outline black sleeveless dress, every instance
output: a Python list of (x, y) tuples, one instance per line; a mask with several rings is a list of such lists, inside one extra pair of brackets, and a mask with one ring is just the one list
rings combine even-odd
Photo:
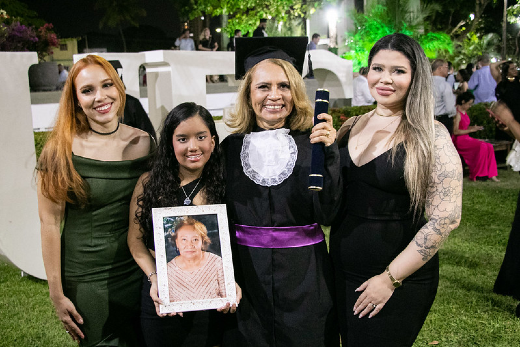
[[(520, 300), (520, 193), (517, 202), (517, 206), (503, 262), (493, 288), (494, 292), (502, 295), (511, 296), (517, 300)], [(516, 121), (520, 123), (520, 104), (517, 99), (520, 95), (520, 82), (518, 76), (513, 82), (507, 81), (500, 82), (496, 89), (496, 95), (498, 100), (504, 102), (510, 109)], [(520, 305), (517, 306), (517, 316), (520, 316)]]
[(349, 347), (364, 346), (412, 346), (427, 316), (435, 297), (438, 283), (438, 259), (437, 255), (404, 281), (402, 287), (396, 289), (384, 308), (373, 318), (354, 316), (353, 306), (361, 293), (355, 291), (363, 282), (376, 275), (381, 274), (394, 258), (406, 248), (417, 232), (426, 222), (424, 218), (415, 221), (409, 211), (410, 197), (404, 181), (404, 164), (406, 153), (402, 143), (397, 146), (394, 165), (392, 165), (391, 149), (373, 160), (359, 167), (352, 162), (347, 145), (350, 130), (340, 142), (341, 170), (344, 184), (342, 205), (331, 230), (330, 247), (335, 273), (337, 308), (343, 345)]

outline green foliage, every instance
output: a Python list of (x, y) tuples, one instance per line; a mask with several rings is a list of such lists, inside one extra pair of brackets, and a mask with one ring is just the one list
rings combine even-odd
[(37, 159), (38, 159), (50, 133), (51, 132), (34, 132), (34, 138), (36, 155)]
[(520, 4), (516, 4), (507, 8), (507, 21), (510, 23), (519, 23), (520, 21), (519, 16), (520, 18)]
[(337, 131), (345, 121), (354, 116), (362, 115), (367, 113), (374, 109), (375, 109), (376, 105), (370, 105), (366, 106), (357, 106), (338, 108), (330, 108), (329, 113), (333, 119), (333, 126)]
[(427, 57), (431, 59), (436, 59), (437, 57), (444, 56), (448, 54), (453, 52), (453, 44), (451, 39), (449, 35), (445, 33), (439, 32), (430, 32), (417, 38), (419, 43), (423, 49)]
[(476, 132), (470, 134), (471, 137), (482, 139), (496, 139), (496, 131), (497, 129), (495, 123), (492, 118), (490, 118), (489, 114), (486, 109), (490, 108), (491, 103), (480, 103), (472, 106), (467, 112), (469, 117), (471, 121), (471, 125), (475, 125), (484, 126), (484, 130)]
[[(353, 67), (356, 72), (360, 67), (368, 65), (368, 57), (370, 50), (379, 39), (385, 36), (398, 32), (412, 37), (418, 41), (428, 57), (432, 59), (449, 54), (453, 51), (453, 44), (448, 34), (440, 32), (427, 32), (428, 23), (424, 21), (425, 16), (423, 12), (412, 11), (411, 0), (409, 0), (407, 6), (403, 9), (404, 15), (397, 16), (395, 13), (398, 8), (397, 4), (393, 11), (389, 11), (388, 6), (377, 4), (364, 13), (353, 13), (349, 15), (353, 19), (355, 28), (353, 32), (347, 32), (346, 37), (346, 43), (349, 49), (342, 57), (349, 60), (353, 60)], [(433, 7), (431, 6), (423, 11), (433, 11)]]
[[(273, 19), (271, 26), (276, 25), (280, 22), (288, 23), (292, 20), (307, 17), (312, 9), (320, 6), (323, 1), (287, 0), (224, 0), (220, 1), (214, 0), (173, 0), (175, 5), (179, 10), (182, 16), (191, 19), (205, 15), (213, 16), (228, 15), (228, 22), (224, 30), (227, 34), (232, 34), (235, 29), (239, 29), (244, 33), (248, 32), (251, 34), (258, 25), (260, 19), (265, 18)], [(275, 34), (279, 37), (278, 28)], [(289, 27), (283, 30), (291, 30)]]
[(21, 2), (18, 0), (0, 0), (0, 9), (5, 11), (9, 15), (12, 22), (19, 22), (23, 25), (38, 27), (44, 26), (45, 22), (43, 19), (39, 18), (37, 13), (29, 8), (26, 4)]
[(490, 33), (482, 35), (474, 32), (469, 32), (463, 40), (459, 41), (455, 41), (453, 54), (446, 57), (449, 61), (451, 61), (457, 70), (458, 69), (465, 67), (467, 63), (476, 61), (478, 57), (484, 53), (488, 54), (492, 57), (500, 57), (499, 51), (500, 49), (500, 39), (498, 34), (494, 33)]

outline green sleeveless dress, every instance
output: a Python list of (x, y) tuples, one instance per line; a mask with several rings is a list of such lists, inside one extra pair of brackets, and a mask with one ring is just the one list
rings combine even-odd
[(76, 170), (89, 185), (90, 202), (87, 207), (81, 208), (73, 204), (66, 204), (64, 224), (61, 240), (62, 279), (64, 293), (74, 304), (79, 314), (83, 317), (84, 323), (79, 326), (85, 336), (80, 345), (85, 346), (139, 346), (139, 312), (142, 272), (132, 257), (127, 244), (127, 237), (129, 221), (129, 205), (134, 188), (138, 179), (148, 168), (150, 155), (129, 161), (101, 161), (73, 155), (73, 163)]

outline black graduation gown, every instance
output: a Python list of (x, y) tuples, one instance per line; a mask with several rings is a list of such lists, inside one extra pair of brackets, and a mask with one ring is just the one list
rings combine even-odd
[[(233, 244), (233, 252), (236, 280), (243, 290), (243, 297), (237, 311), (240, 346), (297, 346), (304, 347), (339, 346), (335, 311), (333, 309), (333, 273), (325, 241), (313, 245), (293, 248), (259, 248)], [(234, 224), (265, 227), (279, 227), (309, 225), (315, 223), (330, 225), (339, 205), (341, 190), (341, 180), (339, 172), (339, 152), (335, 143), (325, 149), (324, 189), (320, 192), (309, 191), (308, 185), (311, 157), (311, 145), (309, 141), (309, 132), (292, 131), (288, 134), (293, 137), (299, 151), (293, 173), (277, 186), (265, 187), (256, 184), (244, 174), (240, 157), (244, 134), (232, 134), (223, 141), (226, 176), (226, 199), (232, 234)]]

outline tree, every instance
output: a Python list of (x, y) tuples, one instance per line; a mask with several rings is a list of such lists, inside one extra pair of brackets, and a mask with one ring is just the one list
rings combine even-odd
[(240, 29), (244, 33), (253, 31), (258, 25), (260, 19), (265, 18), (276, 18), (276, 22), (284, 22), (295, 19), (307, 17), (310, 13), (311, 9), (319, 7), (323, 2), (323, 0), (220, 0), (172, 0), (182, 16), (191, 19), (205, 15), (213, 16), (228, 15), (228, 22), (225, 31), (231, 33), (236, 29)]
[(146, 16), (146, 11), (140, 7), (139, 0), (98, 0), (96, 4), (96, 9), (104, 10), (105, 14), (100, 22), (100, 28), (107, 26), (113, 28), (117, 27), (121, 36), (123, 43), (124, 52), (127, 52), (126, 40), (123, 32), (122, 25), (126, 23), (138, 27), (139, 25), (138, 21), (139, 17)]
[(18, 0), (0, 0), (0, 9), (5, 11), (11, 18), (19, 22), (24, 25), (39, 27), (43, 26), (45, 24), (45, 20), (39, 18), (37, 13), (29, 8), (26, 4), (21, 2)]
[[(369, 53), (375, 42), (384, 36), (398, 32), (402, 33), (415, 38), (419, 43), (429, 58), (434, 58), (447, 55), (453, 51), (453, 45), (449, 35), (442, 32), (435, 32), (429, 31), (429, 26), (425, 19), (423, 12), (434, 11), (431, 7), (425, 8), (410, 6), (406, 6), (404, 1), (402, 1), (402, 7), (397, 7), (394, 2), (387, 1), (392, 6), (396, 6), (392, 9), (388, 9), (385, 5), (376, 5), (367, 10), (365, 14), (358, 13), (354, 13), (350, 15), (354, 22), (355, 30), (347, 33), (347, 45), (350, 49), (342, 57), (346, 59), (353, 60), (354, 70), (363, 66), (367, 66)], [(413, 13), (418, 10), (420, 13)], [(415, 11), (411, 11), (412, 7)]]

